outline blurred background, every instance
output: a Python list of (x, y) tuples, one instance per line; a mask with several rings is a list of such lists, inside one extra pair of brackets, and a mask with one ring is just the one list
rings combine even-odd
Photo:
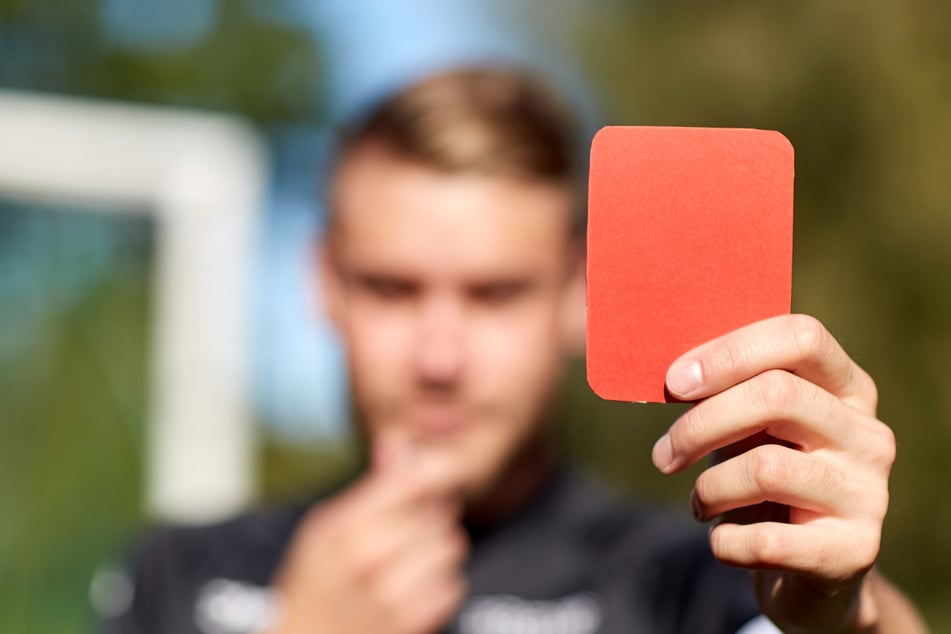
[[(227, 402), (206, 417), (233, 420), (235, 460), (221, 468), (244, 479), (227, 500), (232, 506), (304, 495), (345, 472), (354, 462), (340, 354), (308, 275), (312, 237), (320, 230), (319, 177), (334, 124), (406, 78), (443, 65), (496, 58), (536, 66), (569, 90), (590, 123), (725, 126), (778, 129), (790, 138), (797, 152), (794, 310), (817, 315), (880, 384), (880, 416), (895, 428), (899, 449), (881, 567), (916, 599), (935, 631), (951, 633), (951, 506), (939, 491), (951, 478), (951, 370), (951, 212), (951, 4), (937, 0), (903, 0), (777, 3), (638, 0), (503, 2), (240, 0), (73, 0), (69, 3), (0, 0), (0, 183), (0, 631), (33, 634), (82, 631), (92, 620), (92, 574), (150, 522), (163, 517), (200, 518), (154, 491), (173, 441), (161, 434), (178, 406)], [(590, 395), (579, 359), (564, 399), (561, 438), (568, 453), (631, 496), (684, 508), (694, 473), (663, 479), (650, 467), (649, 447), (679, 413), (677, 407), (605, 403)], [(194, 293), (201, 272), (224, 279), (228, 294), (198, 293), (205, 301), (179, 316), (167, 307)], [(41, 144), (62, 124), (64, 139), (86, 121), (98, 121), (80, 148)], [(183, 234), (180, 210), (194, 204), (219, 220)], [(215, 272), (202, 264), (219, 257), (236, 268)]]

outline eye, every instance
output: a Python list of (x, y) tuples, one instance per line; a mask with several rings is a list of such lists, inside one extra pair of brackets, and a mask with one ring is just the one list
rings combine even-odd
[(375, 298), (387, 301), (396, 301), (410, 298), (416, 293), (418, 285), (408, 280), (393, 277), (372, 275), (358, 277), (357, 282), (360, 289)]
[(527, 293), (530, 287), (528, 281), (518, 280), (509, 280), (507, 281), (495, 282), (476, 285), (471, 290), (470, 294), (473, 299), (480, 303), (488, 305), (499, 305), (513, 302)]

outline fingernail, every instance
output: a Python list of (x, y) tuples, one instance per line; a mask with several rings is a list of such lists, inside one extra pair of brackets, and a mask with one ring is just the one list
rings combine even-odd
[(668, 434), (664, 434), (655, 444), (652, 450), (652, 460), (655, 466), (662, 472), (667, 472), (673, 460), (673, 451), (671, 442)]
[(676, 361), (670, 368), (667, 377), (667, 384), (669, 391), (675, 395), (684, 397), (689, 395), (701, 387), (703, 382), (702, 370), (699, 362), (692, 360)]
[(693, 516), (697, 521), (702, 522), (704, 521), (703, 511), (698, 498), (695, 490), (692, 490), (689, 497), (690, 509)]

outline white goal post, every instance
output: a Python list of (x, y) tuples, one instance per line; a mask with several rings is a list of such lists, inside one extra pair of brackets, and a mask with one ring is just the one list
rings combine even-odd
[(254, 439), (250, 401), (252, 266), (261, 206), (267, 179), (267, 161), (263, 144), (250, 126), (230, 116), (0, 90), (0, 196), (94, 205), (119, 213), (147, 213), (155, 217), (156, 233), (153, 327), (146, 463), (145, 511), (153, 518), (191, 522), (208, 522), (240, 509), (252, 498), (255, 478)]

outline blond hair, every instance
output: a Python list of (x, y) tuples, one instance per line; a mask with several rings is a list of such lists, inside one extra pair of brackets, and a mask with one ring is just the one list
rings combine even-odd
[(337, 163), (357, 148), (366, 145), (378, 145), (400, 157), (448, 173), (477, 173), (564, 185), (578, 193), (582, 189), (576, 146), (578, 130), (566, 104), (537, 79), (519, 70), (503, 68), (480, 68), (449, 71), (426, 78), (397, 93), (343, 134)]

